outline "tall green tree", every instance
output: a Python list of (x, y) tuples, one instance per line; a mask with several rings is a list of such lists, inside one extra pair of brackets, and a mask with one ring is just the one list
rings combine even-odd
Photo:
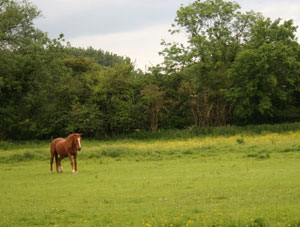
[(28, 118), (32, 117), (32, 113), (41, 106), (37, 104), (40, 96), (41, 86), (44, 85), (41, 81), (45, 81), (45, 69), (49, 67), (51, 63), (45, 66), (45, 58), (51, 58), (50, 55), (46, 57), (44, 46), (51, 42), (46, 35), (33, 26), (33, 20), (41, 14), (36, 7), (26, 1), (1, 0), (0, 3), (0, 112), (1, 116), (0, 125), (2, 136), (19, 137), (25, 137), (24, 134), (28, 135), (36, 128), (38, 123), (34, 123)]
[(150, 122), (150, 127), (149, 127), (152, 132), (155, 132), (158, 128), (159, 119), (159, 115), (161, 110), (164, 105), (164, 100), (165, 92), (161, 91), (159, 87), (153, 84), (148, 84), (150, 85), (147, 85), (141, 90), (142, 100), (146, 108), (146, 112), (148, 113)]
[(187, 6), (183, 6), (177, 11), (177, 15), (170, 31), (173, 34), (178, 33), (182, 33), (186, 35), (187, 39), (186, 44), (162, 42), (165, 48), (161, 53), (165, 58), (164, 65), (164, 72), (169, 73), (179, 72), (184, 75), (182, 83), (180, 87), (180, 92), (188, 98), (191, 113), (195, 126), (212, 125), (221, 125), (226, 124), (228, 116), (229, 106), (223, 91), (231, 85), (226, 73), (244, 44), (249, 38), (249, 32), (253, 24), (255, 24), (260, 15), (253, 12), (241, 13), (239, 4), (232, 2), (227, 2), (220, 0), (207, 0), (205, 1), (195, 1)]
[(166, 47), (161, 53), (165, 58), (164, 64), (168, 70), (178, 70), (189, 65), (201, 63), (203, 68), (210, 69), (217, 69), (233, 62), (237, 53), (240, 49), (242, 44), (249, 39), (249, 31), (261, 14), (250, 12), (243, 13), (239, 11), (240, 7), (237, 3), (220, 0), (211, 0), (201, 1), (197, 0), (187, 6), (182, 6), (177, 12), (175, 22), (170, 30), (171, 34), (182, 33), (186, 35), (187, 39), (186, 44), (182, 43), (172, 43), (162, 42)]
[(42, 32), (41, 32), (33, 26), (33, 20), (37, 18), (41, 15), (40, 11), (33, 5), (27, 1), (4, 0), (0, 0), (0, 50), (9, 49), (9, 50), (16, 49), (22, 46), (29, 44), (36, 39), (40, 39)]
[(132, 131), (135, 126), (136, 111), (135, 113), (135, 96), (134, 81), (135, 73), (132, 64), (128, 63), (127, 64), (121, 63), (123, 64), (117, 64), (112, 67), (105, 67), (101, 69), (98, 73), (98, 81), (94, 88), (94, 97), (92, 97), (93, 101), (98, 107), (98, 111), (102, 113), (103, 128), (102, 133), (107, 135), (124, 133)]
[(252, 26), (249, 39), (244, 48), (238, 55), (228, 74), (232, 83), (232, 87), (228, 90), (227, 94), (229, 99), (232, 103), (233, 111), (235, 117), (245, 123), (252, 122), (258, 123), (268, 121), (275, 118), (280, 114), (281, 110), (285, 110), (290, 106), (295, 104), (295, 92), (299, 92), (300, 82), (300, 78), (299, 45), (295, 36), (296, 28), (291, 20), (282, 22), (280, 19), (273, 21), (269, 18), (265, 19), (261, 18), (256, 24)]

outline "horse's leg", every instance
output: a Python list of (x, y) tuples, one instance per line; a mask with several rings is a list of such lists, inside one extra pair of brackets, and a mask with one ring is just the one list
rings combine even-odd
[(55, 158), (56, 167), (56, 171), (58, 174), (58, 155), (56, 151), (54, 154)]
[(53, 173), (53, 162), (54, 156), (54, 152), (51, 151), (50, 165), (50, 172)]
[(61, 160), (64, 158), (60, 155), (58, 159), (58, 171), (61, 173), (63, 173), (63, 167), (61, 165)]
[(78, 173), (77, 164), (77, 153), (75, 153), (74, 156), (75, 170), (76, 173)]
[(68, 156), (70, 160), (70, 163), (72, 167), (72, 173), (75, 173), (74, 164), (72, 159), (72, 155), (69, 153), (68, 152)]

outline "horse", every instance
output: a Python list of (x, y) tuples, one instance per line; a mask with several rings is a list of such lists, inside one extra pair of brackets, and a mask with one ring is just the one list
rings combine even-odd
[[(62, 174), (63, 170), (63, 169), (61, 165), (61, 160), (66, 157), (69, 157), (72, 168), (72, 173), (78, 173), (77, 166), (77, 151), (81, 151), (81, 142), (82, 134), (76, 133), (74, 133), (69, 135), (66, 139), (62, 138), (57, 138), (55, 139), (51, 142), (50, 151), (51, 156), (50, 161), (50, 172), (53, 173), (53, 160), (55, 156), (56, 166), (56, 171), (57, 173), (61, 172)], [(74, 158), (74, 162), (73, 164), (72, 155)]]

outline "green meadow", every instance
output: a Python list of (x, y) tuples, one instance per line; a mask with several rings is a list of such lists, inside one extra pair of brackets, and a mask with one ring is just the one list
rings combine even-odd
[(78, 174), (72, 174), (69, 159), (63, 159), (64, 174), (49, 174), (49, 141), (34, 141), (20, 142), (4, 141), (0, 142), (0, 226), (165, 226), (300, 226), (300, 131), (290, 131), (292, 132), (226, 135), (222, 136), (197, 136), (189, 138), (157, 139), (121, 139), (101, 141), (93, 140), (82, 140), (83, 148), (78, 157)]

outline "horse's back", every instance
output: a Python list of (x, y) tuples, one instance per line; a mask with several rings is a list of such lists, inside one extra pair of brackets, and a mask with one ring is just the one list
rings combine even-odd
[(65, 139), (63, 138), (58, 138), (54, 139), (51, 143), (51, 152), (57, 152), (57, 145), (60, 143), (65, 141)]

